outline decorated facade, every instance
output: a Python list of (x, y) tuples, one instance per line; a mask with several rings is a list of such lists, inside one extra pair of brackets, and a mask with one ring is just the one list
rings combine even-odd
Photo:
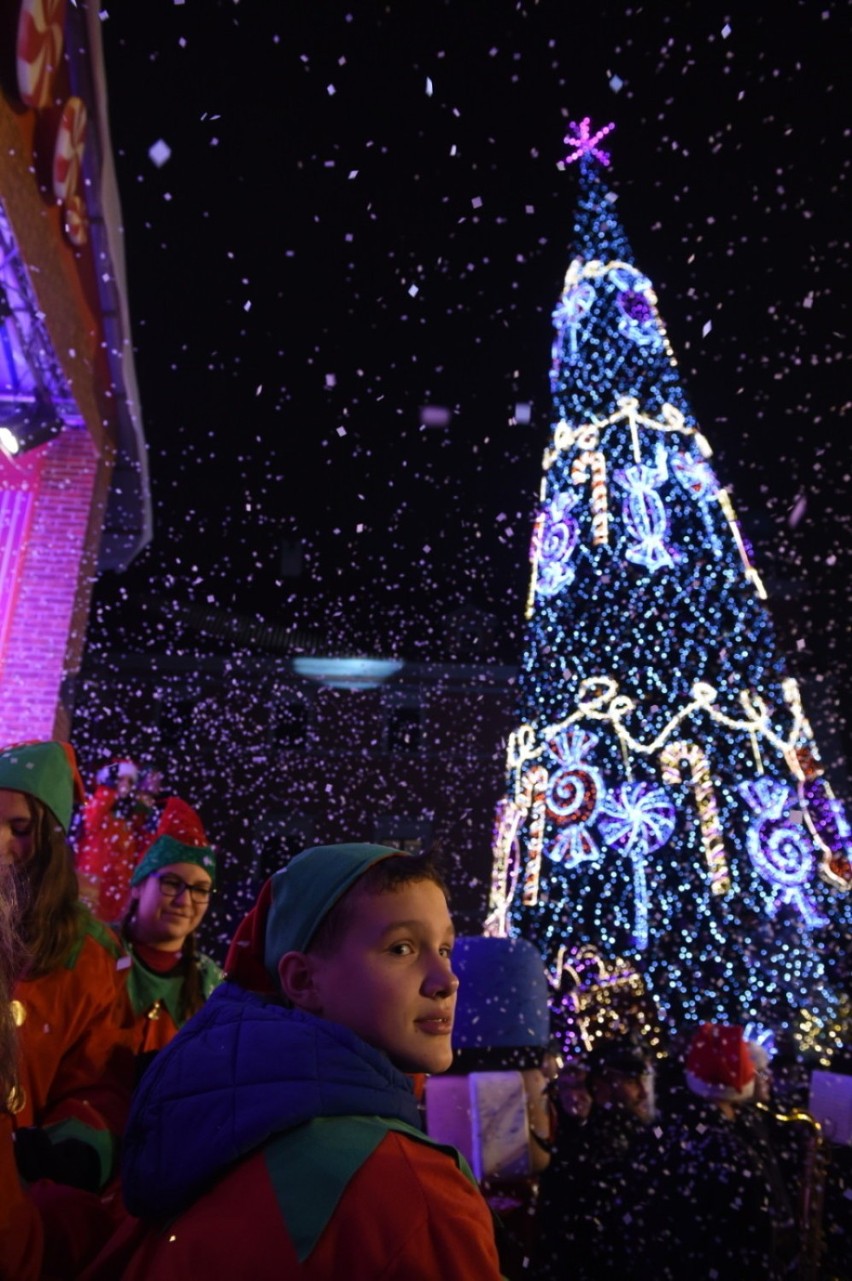
[(603, 176), (609, 157), (587, 119), (566, 138), (579, 165), (581, 187), (574, 236), (575, 250), (555, 312), (551, 372), (553, 427), (543, 459), (538, 511), (533, 530), (526, 647), (520, 682), (520, 718), (508, 745), (506, 794), (497, 807), (488, 931), (523, 934), (539, 945), (549, 967), (558, 1007), (573, 960), (593, 947), (614, 974), (627, 957), (649, 988), (664, 1020), (674, 1027), (699, 1017), (788, 1029), (823, 1056), (841, 1043), (849, 1008), (837, 962), (849, 937), (852, 843), (844, 807), (829, 785), (797, 685), (778, 651), (763, 585), (727, 491), (714, 469), (712, 449), (687, 401), (652, 283), (637, 265)]
[(135, 384), (120, 232), (120, 214), (109, 139), (99, 13), (95, 7), (70, 4), (65, 0), (6, 0), (0, 7), (0, 253), (0, 743), (67, 733), (71, 687), (81, 659), (92, 581), (101, 568), (122, 569), (149, 540), (151, 523), (144, 445)]

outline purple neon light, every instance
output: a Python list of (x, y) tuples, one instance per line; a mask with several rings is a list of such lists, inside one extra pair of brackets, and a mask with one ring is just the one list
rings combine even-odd
[(33, 508), (32, 491), (0, 488), (0, 669), (4, 662), (6, 641), (13, 617), (18, 585), (22, 550), (25, 545)]
[[(569, 126), (569, 131), (563, 141), (576, 149), (565, 157), (562, 163), (566, 165), (580, 159), (585, 156), (590, 155), (605, 167), (610, 165), (610, 156), (608, 152), (598, 147), (598, 143), (616, 127), (612, 121), (592, 135), (590, 131), (590, 117), (585, 117), (578, 124), (571, 122)], [(579, 136), (572, 136), (572, 129)]]

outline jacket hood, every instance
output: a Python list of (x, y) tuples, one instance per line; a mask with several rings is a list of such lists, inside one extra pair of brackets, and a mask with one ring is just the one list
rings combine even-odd
[(137, 1089), (125, 1137), (122, 1180), (125, 1203), (132, 1214), (142, 1217), (167, 1218), (179, 1213), (232, 1164), (270, 1138), (316, 1118), (358, 1115), (392, 1118), (420, 1128), (418, 1108), (408, 1080), (386, 1057), (343, 1026), (283, 1006), (277, 1001), (226, 982), (156, 1057)]

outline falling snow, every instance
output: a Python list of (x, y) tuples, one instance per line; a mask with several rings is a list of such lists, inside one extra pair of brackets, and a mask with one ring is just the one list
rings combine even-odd
[[(503, 739), (511, 724), (513, 675), (520, 660), (530, 535), (548, 423), (549, 316), (566, 267), (576, 178), (558, 166), (570, 120), (614, 121), (611, 174), (639, 261), (648, 265), (683, 377), (768, 589), (780, 643), (803, 686), (836, 790), (848, 792), (850, 655), (845, 607), (852, 549), (852, 477), (843, 364), (848, 343), (848, 232), (841, 209), (850, 163), (841, 110), (849, 54), (843, 5), (789, 5), (785, 18), (711, 4), (673, 15), (662, 6), (615, 5), (566, 17), (563, 0), (493, 4), (487, 24), (467, 20), (460, 5), (384, 6), (374, 12), (224, 4), (198, 10), (167, 1), (116, 7), (103, 24), (113, 140), (121, 196), (140, 416), (149, 446), (155, 538), (128, 571), (97, 582), (73, 732), (88, 769), (115, 746), (163, 761), (172, 785), (200, 807), (228, 862), (245, 870), (240, 899), (210, 915), (223, 940), (261, 871), (256, 832), (283, 824), (285, 848), (313, 836), (306, 815), (335, 810), (321, 778), (307, 797), (272, 795), (290, 743), (308, 743), (319, 693), (295, 689), (286, 667), (294, 652), (383, 654), (419, 663), (474, 663), (483, 674), (483, 700), (444, 755), (471, 753), (481, 782), (475, 799), (448, 792), (453, 821), (433, 824), (455, 861), (456, 899), (474, 929), (487, 899), (491, 806), (500, 789)], [(362, 822), (416, 807), (402, 771), (363, 802)], [(381, 731), (365, 733), (352, 702), (336, 724), (342, 739), (367, 761)], [(273, 758), (257, 726), (279, 736)]]

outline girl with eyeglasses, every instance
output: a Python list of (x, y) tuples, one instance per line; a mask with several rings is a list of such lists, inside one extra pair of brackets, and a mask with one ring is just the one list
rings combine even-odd
[(130, 907), (119, 928), (127, 953), (124, 982), (116, 1006), (116, 1018), (122, 1030), (123, 1044), (135, 1055), (137, 1075), (148, 1065), (151, 1055), (170, 1042), (178, 1030), (203, 1004), (224, 976), (214, 961), (197, 949), (196, 932), (206, 914), (215, 885), (215, 856), (209, 845), (199, 816), (178, 797), (167, 800), (154, 841), (132, 874)]

